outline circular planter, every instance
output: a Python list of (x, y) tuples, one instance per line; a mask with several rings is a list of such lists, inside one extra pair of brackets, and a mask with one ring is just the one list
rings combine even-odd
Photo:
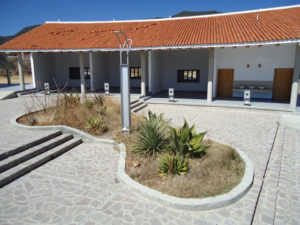
[(120, 151), (120, 155), (118, 165), (118, 169), (117, 176), (118, 180), (140, 194), (152, 200), (154, 200), (164, 205), (175, 208), (179, 209), (196, 211), (207, 210), (222, 207), (231, 204), (235, 202), (241, 198), (248, 192), (251, 187), (253, 182), (254, 172), (254, 168), (252, 163), (246, 155), (242, 152), (236, 149), (240, 156), (245, 162), (245, 172), (242, 181), (235, 187), (229, 192), (224, 194), (212, 197), (202, 198), (182, 198), (171, 196), (150, 188), (139, 183), (127, 175), (125, 171), (126, 157), (126, 149), (124, 144), (119, 144)]

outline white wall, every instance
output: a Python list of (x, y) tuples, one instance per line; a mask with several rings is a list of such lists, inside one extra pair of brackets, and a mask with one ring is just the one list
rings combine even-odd
[[(196, 91), (207, 91), (208, 69), (208, 49), (202, 49), (200, 50), (182, 50), (168, 51), (164, 51), (163, 56), (163, 89), (175, 88), (175, 90)], [(185, 69), (193, 69), (200, 70), (200, 81), (196, 83), (177, 83), (177, 70), (183, 70)]]
[(52, 86), (54, 82), (53, 83), (53, 79), (55, 75), (54, 55), (51, 53), (32, 53), (32, 56), (33, 60), (32, 60), (36, 86), (39, 89), (43, 87), (43, 83), (47, 82)]
[[(120, 53), (118, 52), (110, 52), (108, 57), (109, 73), (109, 82), (111, 87), (120, 87)], [(141, 67), (141, 60), (140, 53), (138, 52), (130, 52), (129, 55), (129, 63), (130, 67)], [(141, 80), (139, 79), (130, 79), (130, 86), (133, 87), (140, 87), (140, 84)], [(124, 52), (124, 54), (123, 57), (125, 54)]]
[(98, 91), (99, 90), (104, 88), (104, 83), (109, 81), (108, 73), (109, 69), (108, 62), (108, 53), (99, 52), (97, 53), (91, 53), (92, 55), (92, 63), (91, 73), (93, 73), (91, 76), (92, 81), (94, 86), (93, 88)]
[[(64, 86), (67, 81), (68, 81), (68, 87), (80, 87), (80, 79), (72, 80), (69, 77), (69, 68), (72, 67), (79, 67), (79, 54), (77, 53), (55, 53), (54, 56), (55, 70), (55, 74), (57, 82), (60, 86)], [(84, 67), (90, 67), (89, 62), (89, 57), (88, 53), (83, 53), (84, 57)], [(90, 79), (85, 79), (86, 87), (90, 87)]]
[[(279, 46), (270, 45), (270, 46), (257, 47), (257, 46), (246, 48), (245, 47), (231, 48), (217, 49), (217, 69), (222, 68), (234, 68), (234, 81), (253, 81), (257, 80), (266, 81), (273, 81), (274, 73), (275, 68), (294, 68), (294, 61), (296, 45), (294, 44), (283, 44)], [(262, 64), (261, 68), (257, 68), (259, 64)], [(246, 66), (248, 63), (250, 66), (248, 69)]]

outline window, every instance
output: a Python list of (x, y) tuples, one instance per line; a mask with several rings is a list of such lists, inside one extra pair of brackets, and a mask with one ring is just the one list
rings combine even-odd
[[(69, 75), (70, 79), (80, 79), (80, 67), (70, 67), (69, 70)], [(85, 79), (89, 79), (90, 77), (90, 69), (89, 67), (85, 67), (84, 70)]]
[(200, 70), (177, 70), (177, 82), (199, 82), (199, 78)]
[(141, 77), (141, 67), (130, 67), (130, 78), (133, 79), (140, 79)]

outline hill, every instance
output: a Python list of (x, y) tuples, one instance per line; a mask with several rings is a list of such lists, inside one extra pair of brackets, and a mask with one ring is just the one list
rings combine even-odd
[(0, 45), (8, 41), (21, 35), (22, 34), (27, 32), (40, 25), (31, 25), (33, 26), (29, 26), (25, 27), (18, 32), (14, 35), (8, 36), (0, 36)]
[(221, 13), (221, 12), (213, 10), (211, 11), (182, 11), (172, 16), (172, 18), (179, 17), (197, 16), (204, 15), (217, 14)]

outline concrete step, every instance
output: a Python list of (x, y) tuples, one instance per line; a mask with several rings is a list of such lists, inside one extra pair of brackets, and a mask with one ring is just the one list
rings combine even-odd
[(21, 163), (31, 159), (32, 158), (58, 146), (68, 141), (73, 138), (73, 135), (67, 134), (63, 134), (48, 141), (36, 146), (19, 153), (7, 158), (4, 160), (0, 161), (0, 173), (1, 173), (11, 168), (20, 164)]
[(37, 168), (54, 159), (82, 143), (82, 139), (74, 138), (54, 148), (43, 153), (12, 168), (0, 174), (0, 188), (8, 184), (22, 176)]
[(40, 91), (36, 89), (29, 89), (27, 90), (21, 91), (16, 94), (19, 96), (27, 95), (30, 94), (37, 93)]
[(143, 101), (147, 101), (147, 100), (151, 99), (151, 96), (145, 96), (143, 99)]
[(5, 159), (11, 156), (19, 153), (33, 147), (45, 142), (56, 137), (63, 134), (62, 133), (61, 131), (57, 131), (55, 132), (50, 134), (46, 136), (31, 142), (24, 145), (8, 151), (1, 154), (0, 155), (0, 161)]
[(134, 100), (133, 100), (129, 103), (132, 105), (140, 101), (138, 100), (140, 99), (136, 99)]
[(17, 97), (16, 93), (14, 92), (16, 91), (0, 91), (0, 100), (3, 100)]
[(139, 106), (143, 104), (144, 103), (139, 101), (131, 105), (131, 109), (137, 108)]
[(149, 105), (146, 105), (148, 104), (142, 103), (140, 106), (133, 109), (133, 112), (136, 113)]

